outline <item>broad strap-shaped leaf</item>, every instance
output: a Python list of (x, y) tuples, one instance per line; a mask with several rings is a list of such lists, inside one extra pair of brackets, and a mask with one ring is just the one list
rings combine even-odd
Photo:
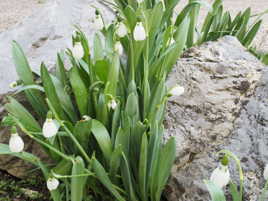
[(20, 121), (21, 124), (28, 130), (32, 132), (41, 132), (41, 128), (39, 124), (31, 114), (26, 110), (24, 106), (19, 103), (18, 101), (11, 97), (9, 97), (9, 104), (8, 102), (5, 106), (5, 109), (13, 116)]
[(148, 146), (148, 142), (147, 135), (148, 134), (144, 133), (142, 138), (141, 147), (140, 155), (139, 160), (139, 184), (142, 200), (146, 201), (148, 196), (147, 179), (147, 164)]
[(98, 179), (110, 192), (118, 201), (126, 201), (120, 194), (116, 189), (111, 181), (108, 176), (107, 173), (99, 161), (95, 158), (93, 158), (92, 161), (92, 167), (95, 174)]
[[(71, 201), (82, 201), (83, 199), (83, 194), (86, 189), (85, 190), (86, 181), (88, 177), (86, 176), (82, 176), (84, 177), (72, 177), (71, 180)], [(85, 169), (85, 165), (83, 159), (79, 156), (75, 158), (74, 161), (72, 169), (72, 175), (81, 175), (86, 173)]]
[(88, 110), (89, 92), (79, 73), (79, 71), (77, 67), (73, 67), (70, 71), (70, 80), (71, 84), (75, 97), (78, 108), (80, 112), (81, 116), (86, 115), (88, 114)]
[(55, 110), (55, 111), (60, 118), (66, 120), (67, 120), (67, 118), (64, 112), (62, 107), (61, 102), (57, 94), (56, 89), (53, 83), (52, 78), (51, 78), (47, 69), (43, 62), (41, 65), (41, 77), (44, 89), (47, 97), (49, 101)]
[[(22, 49), (17, 42), (13, 41), (12, 44), (12, 54), (16, 69), (16, 71), (19, 77), (23, 82), (24, 85), (33, 85), (35, 84), (34, 80), (34, 76), (32, 72), (27, 59)], [(42, 97), (40, 92), (35, 90), (28, 90), (26, 91), (25, 92), (26, 96), (34, 109), (41, 117), (45, 117), (47, 110), (47, 106), (45, 102), (43, 97)]]
[(97, 141), (104, 156), (104, 157), (109, 164), (111, 153), (112, 155), (112, 145), (109, 133), (108, 132), (104, 125), (100, 122), (96, 120), (91, 120), (91, 131)]

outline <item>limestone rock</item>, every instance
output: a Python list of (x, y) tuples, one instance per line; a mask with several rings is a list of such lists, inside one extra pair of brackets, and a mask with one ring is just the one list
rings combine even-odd
[[(177, 160), (174, 166), (168, 196), (170, 201), (207, 201), (209, 198), (203, 180), (208, 179), (213, 169), (217, 167), (216, 152), (223, 148), (233, 151), (241, 160), (246, 154), (252, 170), (256, 165), (254, 160), (256, 154), (263, 152), (262, 156), (266, 158), (268, 153), (264, 154), (264, 150), (268, 148), (261, 136), (267, 140), (263, 134), (266, 132), (257, 130), (255, 128), (258, 122), (253, 113), (261, 118), (263, 123), (266, 123), (268, 111), (264, 104), (258, 104), (252, 100), (255, 95), (255, 89), (260, 83), (259, 81), (262, 74), (263, 67), (262, 63), (253, 56), (233, 37), (227, 36), (216, 42), (209, 42), (199, 47), (195, 47), (191, 49), (184, 54), (183, 58), (179, 60), (168, 80), (168, 85), (171, 87), (177, 83), (185, 87), (186, 91), (184, 95), (179, 97), (174, 97), (169, 101), (166, 118), (166, 137), (173, 136), (176, 138), (177, 146)], [(256, 148), (251, 144), (252, 138), (260, 145), (258, 150), (252, 151)], [(252, 108), (250, 116), (244, 111), (246, 107)], [(263, 90), (260, 97), (267, 96)], [(267, 125), (261, 128), (267, 132)], [(257, 110), (260, 106), (263, 109)]]

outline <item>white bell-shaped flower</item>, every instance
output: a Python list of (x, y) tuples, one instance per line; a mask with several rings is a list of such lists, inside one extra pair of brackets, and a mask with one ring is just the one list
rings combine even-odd
[(52, 137), (56, 135), (60, 127), (60, 125), (57, 120), (51, 119), (52, 118), (47, 118), (43, 126), (42, 132), (43, 132), (44, 137), (48, 138)]
[(9, 141), (9, 148), (11, 152), (14, 152), (19, 153), (17, 152), (22, 152), (24, 148), (24, 142), (22, 138), (16, 133), (12, 133), (10, 138)]
[(104, 24), (102, 18), (100, 14), (96, 14), (95, 19), (93, 21), (93, 28), (97, 30), (102, 30), (104, 28)]
[(119, 55), (122, 55), (123, 53), (123, 47), (120, 41), (117, 41), (115, 44), (115, 51), (118, 52)]
[(18, 86), (18, 85), (17, 81), (14, 81), (10, 83), (9, 86), (10, 88), (14, 88)]
[(49, 178), (47, 181), (47, 187), (49, 190), (50, 191), (56, 190), (58, 188), (59, 184), (59, 180), (55, 178)]
[(84, 55), (84, 50), (82, 45), (81, 42), (76, 42), (73, 47), (72, 49), (72, 53), (74, 57), (78, 59), (82, 59)]
[(172, 37), (171, 36), (169, 43), (170, 41), (170, 45), (172, 45), (176, 42), (174, 38)]
[(265, 180), (268, 180), (268, 165), (267, 163), (264, 169), (263, 176)]
[(230, 181), (230, 175), (229, 171), (228, 166), (221, 165), (213, 171), (210, 178), (211, 181), (220, 188), (222, 188), (226, 186)]
[(108, 108), (115, 110), (117, 106), (117, 104), (115, 100), (113, 99), (109, 101), (108, 104)]
[(125, 37), (127, 34), (128, 33), (126, 25), (122, 22), (119, 22), (116, 30), (116, 34), (121, 38)]
[(183, 94), (185, 90), (184, 87), (177, 85), (176, 86), (172, 88), (169, 92), (170, 95), (173, 96), (179, 96)]
[(133, 36), (134, 36), (134, 40), (138, 41), (142, 41), (146, 39), (146, 32), (144, 27), (142, 23), (143, 22), (137, 22), (136, 27), (135, 25)]
[(140, 4), (145, 1), (143, 0), (138, 0), (136, 1)]

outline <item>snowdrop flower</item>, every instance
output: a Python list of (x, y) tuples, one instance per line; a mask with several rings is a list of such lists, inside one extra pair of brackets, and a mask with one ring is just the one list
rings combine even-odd
[(16, 131), (16, 129), (14, 129), (11, 134), (11, 136), (9, 140), (9, 148), (11, 152), (16, 152), (14, 153), (22, 152), (24, 148), (24, 142), (22, 138), (20, 137)]
[(125, 37), (127, 34), (128, 33), (126, 25), (122, 22), (119, 22), (116, 30), (116, 34), (121, 38)]
[(72, 49), (72, 53), (74, 57), (78, 59), (82, 59), (84, 55), (84, 50), (82, 45), (81, 42), (76, 42), (73, 47)]
[(210, 180), (216, 185), (221, 188), (225, 187), (229, 182), (230, 180), (230, 175), (229, 171), (228, 166), (221, 165), (213, 171), (211, 175)]
[(104, 24), (101, 16), (97, 11), (96, 14), (94, 21), (93, 19), (93, 25), (94, 29), (98, 30), (102, 30), (104, 28)]
[(18, 86), (18, 85), (17, 81), (14, 81), (10, 83), (9, 86), (9, 87), (13, 89), (14, 88)]
[(179, 96), (183, 94), (185, 90), (184, 87), (177, 85), (176, 86), (172, 88), (169, 92), (170, 95), (173, 96)]
[(117, 105), (116, 101), (113, 99), (111, 100), (110, 100), (108, 104), (108, 108), (115, 110), (117, 106)]
[(122, 55), (123, 53), (123, 47), (120, 41), (117, 41), (115, 44), (115, 51), (118, 52), (119, 55)]
[(83, 115), (82, 117), (82, 121), (87, 121), (91, 120), (91, 117), (87, 115)]
[(146, 39), (146, 32), (144, 27), (142, 23), (143, 22), (137, 22), (137, 23), (134, 29), (134, 39), (137, 41), (142, 41)]
[(44, 136), (44, 137), (48, 138), (52, 137), (56, 135), (60, 127), (60, 125), (57, 120), (53, 119), (52, 120), (52, 115), (49, 111), (48, 116), (44, 124), (43, 125), (42, 131)]
[(170, 39), (170, 45), (172, 45), (176, 42), (172, 36)]
[(51, 191), (52, 191), (57, 189), (59, 185), (59, 180), (55, 178), (49, 178), (47, 181), (47, 188)]
[(268, 164), (266, 164), (263, 174), (264, 179), (267, 180), (268, 180)]
[(136, 1), (140, 4), (145, 1), (143, 0), (138, 0)]

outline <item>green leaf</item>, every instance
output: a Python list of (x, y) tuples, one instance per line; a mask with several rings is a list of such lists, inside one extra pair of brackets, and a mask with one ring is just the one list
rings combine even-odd
[(119, 193), (116, 189), (111, 181), (108, 176), (107, 173), (103, 167), (98, 161), (96, 158), (93, 158), (92, 161), (92, 167), (96, 176), (99, 180), (110, 192), (118, 201), (125, 201), (125, 200)]
[(66, 71), (64, 65), (63, 58), (62, 54), (59, 54), (58, 52), (57, 57), (56, 70), (56, 74), (58, 78), (61, 82), (64, 85), (62, 86), (66, 86), (68, 82), (67, 77)]
[(212, 182), (208, 180), (206, 180), (205, 183), (209, 191), (212, 201), (226, 201), (223, 191), (217, 186)]
[[(12, 52), (13, 58), (18, 76), (22, 80), (24, 85), (34, 85), (35, 83), (33, 74), (31, 70), (28, 62), (22, 49), (17, 42), (13, 41), (12, 44)], [(44, 99), (38, 91), (29, 90), (25, 92), (25, 93), (29, 101), (34, 109), (41, 117), (45, 117), (47, 111), (47, 107), (45, 103)]]
[(13, 98), (9, 97), (9, 104), (8, 102), (5, 106), (5, 109), (13, 116), (20, 121), (27, 130), (34, 132), (41, 132), (41, 128), (39, 124), (29, 112), (25, 109), (23, 105), (22, 105), (17, 101)]
[(247, 47), (251, 44), (259, 30), (262, 23), (262, 20), (259, 20), (248, 32), (244, 39), (243, 40), (242, 44), (246, 47)]
[(54, 85), (47, 69), (45, 65), (42, 62), (41, 67), (41, 77), (44, 89), (45, 89), (46, 95), (48, 99), (52, 105), (56, 112), (60, 117), (62, 119), (68, 120), (62, 108), (61, 102), (56, 92), (56, 89)]
[(229, 185), (230, 189), (230, 192), (232, 196), (232, 200), (233, 199), (232, 201), (242, 201), (240, 200), (240, 196), (239, 193), (237, 189), (237, 185), (232, 182), (228, 183), (231, 185)]
[(146, 201), (148, 196), (147, 179), (147, 164), (148, 146), (148, 142), (147, 135), (148, 134), (144, 133), (142, 139), (140, 155), (139, 160), (139, 184), (142, 200)]
[[(83, 199), (83, 193), (85, 190), (86, 181), (88, 177), (86, 176), (82, 176), (84, 177), (72, 177), (71, 180), (71, 201), (82, 201)], [(79, 157), (76, 157), (73, 163), (72, 174), (73, 175), (79, 175), (84, 174), (86, 173), (85, 168), (84, 162), (82, 158), (78, 156)]]
[(160, 200), (161, 195), (164, 188), (166, 184), (171, 171), (171, 169), (175, 160), (176, 156), (176, 145), (175, 140), (176, 139), (172, 138), (160, 149), (160, 157), (158, 161), (159, 162), (158, 167), (158, 173), (157, 173), (153, 175), (158, 177), (158, 181), (157, 198), (156, 200)]
[(110, 63), (106, 60), (99, 60), (99, 62), (98, 60), (94, 66), (94, 71), (96, 75), (99, 79), (105, 83), (107, 82), (109, 69)]
[(96, 120), (91, 120), (91, 131), (94, 136), (96, 139), (99, 145), (101, 150), (103, 153), (104, 157), (109, 164), (111, 153), (112, 155), (112, 147), (111, 140), (109, 134), (104, 125), (100, 122)]
[(112, 57), (112, 61), (111, 65), (109, 69), (109, 73), (107, 81), (108, 81), (108, 85), (106, 86), (105, 93), (108, 94), (113, 95), (111, 96), (116, 97), (117, 91), (117, 85), (119, 80), (119, 76), (120, 64), (119, 56), (118, 54), (114, 54)]
[(89, 93), (87, 88), (80, 75), (79, 76), (79, 71), (77, 67), (73, 67), (70, 71), (70, 80), (71, 84), (75, 97), (78, 108), (80, 112), (81, 116), (89, 114), (88, 113), (88, 109)]
[(100, 38), (99, 34), (95, 34), (94, 39), (94, 61), (97, 62), (98, 60), (102, 60), (104, 55), (104, 50), (102, 46), (102, 42)]

